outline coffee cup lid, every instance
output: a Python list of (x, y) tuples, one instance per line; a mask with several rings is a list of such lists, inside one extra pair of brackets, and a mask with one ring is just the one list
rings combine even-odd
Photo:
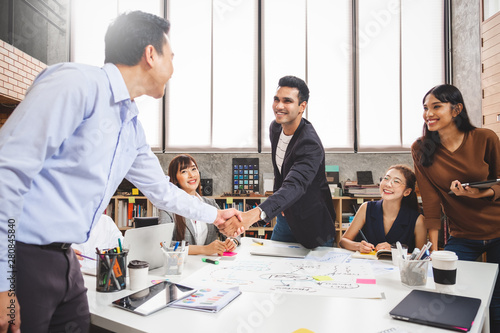
[(442, 250), (443, 251), (436, 251), (432, 252), (431, 257), (431, 259), (434, 259), (444, 261), (453, 261), (458, 259), (458, 258), (455, 252)]
[(128, 268), (145, 268), (149, 267), (149, 263), (145, 261), (135, 260), (129, 261)]

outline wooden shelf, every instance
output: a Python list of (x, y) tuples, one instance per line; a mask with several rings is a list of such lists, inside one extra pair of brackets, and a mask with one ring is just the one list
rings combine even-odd
[[(157, 216), (156, 209), (150, 201), (144, 196), (132, 196), (118, 195), (112, 197), (105, 212), (108, 216), (112, 217), (118, 228), (122, 231), (132, 228), (133, 217), (147, 217)], [(129, 209), (133, 210), (129, 213)], [(130, 220), (129, 217), (132, 217)]]
[(380, 198), (375, 197), (336, 197), (332, 196), (332, 198), (336, 214), (336, 222), (335, 220), (336, 228), (336, 242), (338, 243), (341, 237), (348, 227), (342, 227), (342, 213), (350, 213), (355, 214), (353, 204), (361, 204), (366, 201), (380, 200)]
[[(214, 198), (221, 209), (234, 208), (244, 212), (251, 209), (255, 207), (259, 204), (267, 199), (267, 197), (227, 197), (215, 196), (210, 198)], [(246, 231), (244, 235), (247, 236), (257, 237), (270, 238), (273, 229), (276, 223), (276, 218), (270, 221), (270, 226), (255, 227), (251, 227)]]

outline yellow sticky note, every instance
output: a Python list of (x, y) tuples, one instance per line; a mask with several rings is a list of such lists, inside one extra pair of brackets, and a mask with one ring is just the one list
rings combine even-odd
[(139, 195), (139, 190), (136, 188), (132, 188), (132, 195)]
[(229, 204), (233, 204), (233, 198), (232, 197), (228, 197), (227, 199), (226, 197), (226, 203)]
[(129, 197), (128, 200), (129, 203), (135, 203), (135, 197)]
[(357, 200), (357, 204), (363, 204), (364, 200), (365, 199), (359, 198)]
[(330, 276), (313, 276), (313, 279), (317, 281), (330, 281), (334, 279)]
[(308, 329), (303, 328), (299, 328), (301, 329), (298, 329), (292, 332), (293, 333), (314, 333), (314, 332)]

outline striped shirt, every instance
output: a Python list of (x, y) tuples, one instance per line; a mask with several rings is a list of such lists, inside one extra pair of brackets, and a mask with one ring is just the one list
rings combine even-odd
[(282, 131), (280, 135), (280, 136), (276, 151), (276, 164), (280, 173), (281, 173), (282, 166), (286, 151), (289, 144), (293, 136), (293, 134), (289, 136), (285, 135), (283, 131)]

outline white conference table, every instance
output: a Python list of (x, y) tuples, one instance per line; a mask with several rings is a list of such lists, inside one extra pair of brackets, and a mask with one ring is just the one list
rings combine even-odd
[[(147, 316), (141, 316), (112, 306), (111, 302), (132, 293), (130, 289), (112, 293), (95, 292), (95, 277), (85, 275), (92, 324), (116, 332), (211, 332), (266, 333), (293, 332), (302, 328), (318, 333), (327, 332), (354, 332), (377, 333), (394, 327), (403, 332), (419, 333), (448, 332), (451, 331), (392, 319), (388, 313), (412, 290), (400, 283), (399, 271), (397, 269), (387, 274), (377, 275), (376, 280), (383, 292), (382, 299), (359, 299), (354, 298), (244, 292), (224, 309), (217, 313), (208, 313), (190, 310), (166, 308)], [(499, 265), (484, 263), (459, 261), (456, 290), (458, 295), (480, 298), (482, 302), (472, 328), (470, 332), (489, 332), (488, 310)], [(150, 271), (150, 280), (167, 278), (173, 282), (179, 282), (208, 264), (201, 261), (201, 256), (189, 256), (182, 275), (172, 276), (154, 275), (162, 270)], [(242, 244), (237, 250), (238, 254), (234, 261), (256, 256), (249, 255), (249, 250), (254, 245), (250, 238), (242, 238)], [(346, 251), (338, 248), (317, 248), (310, 253), (314, 257), (321, 257), (329, 251)], [(426, 286), (418, 289), (434, 290), (433, 278), (428, 278)], [(258, 260), (276, 260), (276, 257), (266, 257), (259, 256)], [(265, 240), (267, 246), (272, 246), (273, 242)], [(388, 261), (385, 265), (392, 265)]]

